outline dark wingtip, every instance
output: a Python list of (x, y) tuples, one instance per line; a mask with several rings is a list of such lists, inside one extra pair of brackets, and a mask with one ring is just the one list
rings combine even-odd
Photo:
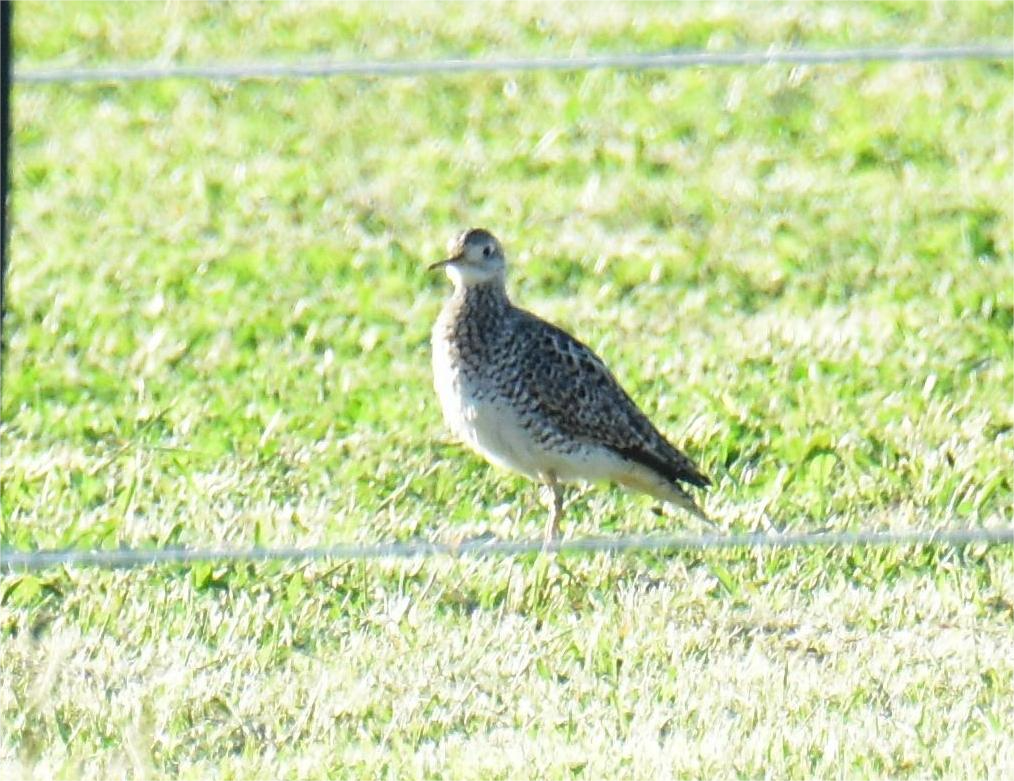
[(688, 470), (676, 470), (677, 474), (672, 479), (692, 484), (698, 487), (705, 488), (712, 486), (713, 482), (709, 477), (698, 470), (694, 469), (692, 472)]
[(625, 448), (615, 450), (621, 456), (649, 468), (658, 473), (670, 481), (686, 483), (703, 488), (711, 486), (712, 482), (708, 476), (699, 471), (689, 459), (684, 456), (680, 461), (666, 460), (644, 450), (635, 448)]

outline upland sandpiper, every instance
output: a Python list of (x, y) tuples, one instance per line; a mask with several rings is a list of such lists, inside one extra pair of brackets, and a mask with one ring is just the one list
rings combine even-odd
[(492, 463), (523, 474), (547, 486), (552, 494), (552, 507), (546, 528), (546, 540), (557, 538), (562, 511), (562, 483), (575, 480), (615, 482), (672, 503), (706, 520), (682, 483), (705, 488), (711, 481), (660, 433), (634, 403), (593, 350), (555, 326), (512, 304), (505, 290), (505, 256), (499, 241), (485, 229), (471, 229), (458, 236), (450, 246), (451, 256), (429, 268), (445, 270), (455, 287), (440, 313), (432, 334), (434, 383), (446, 422), (457, 437)]

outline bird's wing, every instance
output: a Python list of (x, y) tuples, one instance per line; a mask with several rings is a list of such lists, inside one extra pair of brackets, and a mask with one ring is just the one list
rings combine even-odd
[(688, 457), (666, 440), (630, 398), (604, 364), (591, 349), (562, 330), (529, 313), (518, 310), (526, 343), (532, 347), (519, 358), (519, 379), (530, 402), (543, 417), (547, 418), (566, 435), (597, 443), (634, 462), (644, 465), (671, 481), (681, 481), (703, 487), (712, 483)]

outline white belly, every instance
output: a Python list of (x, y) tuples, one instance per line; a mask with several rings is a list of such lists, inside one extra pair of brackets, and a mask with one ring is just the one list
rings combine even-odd
[(505, 404), (477, 397), (477, 388), (469, 387), (458, 372), (450, 367), (447, 352), (434, 344), (434, 383), (445, 421), (453, 433), (464, 443), (496, 465), (537, 478), (540, 473), (538, 453), (541, 449), (521, 424), (516, 414)]
[(590, 445), (565, 451), (547, 448), (532, 436), (515, 411), (503, 400), (495, 400), (489, 397), (478, 399), (477, 388), (471, 387), (452, 366), (448, 352), (441, 340), (434, 339), (433, 365), (435, 387), (447, 425), (460, 440), (495, 465), (524, 474), (537, 481), (551, 474), (559, 481), (584, 480), (615, 480), (619, 473), (629, 470), (629, 465), (607, 449)]

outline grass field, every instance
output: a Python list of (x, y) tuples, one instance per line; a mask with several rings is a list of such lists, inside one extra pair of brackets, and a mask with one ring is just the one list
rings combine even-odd
[[(428, 333), (448, 283), (424, 270), (458, 229), (482, 224), (506, 243), (515, 298), (593, 345), (651, 417), (716, 479), (703, 505), (725, 531), (895, 530), (1012, 525), (1014, 246), (1011, 63), (951, 62), (628, 72), (529, 73), (220, 84), (200, 80), (16, 87), (13, 174), (15, 193), (2, 408), (2, 545), (12, 548), (295, 545), (540, 534), (546, 513), (530, 483), (494, 471), (448, 439), (430, 386)], [(0, 769), (5, 777), (627, 777), (1008, 777), (1014, 770), (1014, 554), (1011, 547), (978, 546), (686, 553), (174, 567), (119, 571), (60, 569), (4, 576), (0, 588)], [(17, 65), (471, 56), (1008, 41), (1014, 12), (1009, 3), (495, 6), (19, 3), (15, 21)], [(678, 512), (656, 517), (649, 500), (608, 488), (572, 493), (567, 536), (703, 530)]]

